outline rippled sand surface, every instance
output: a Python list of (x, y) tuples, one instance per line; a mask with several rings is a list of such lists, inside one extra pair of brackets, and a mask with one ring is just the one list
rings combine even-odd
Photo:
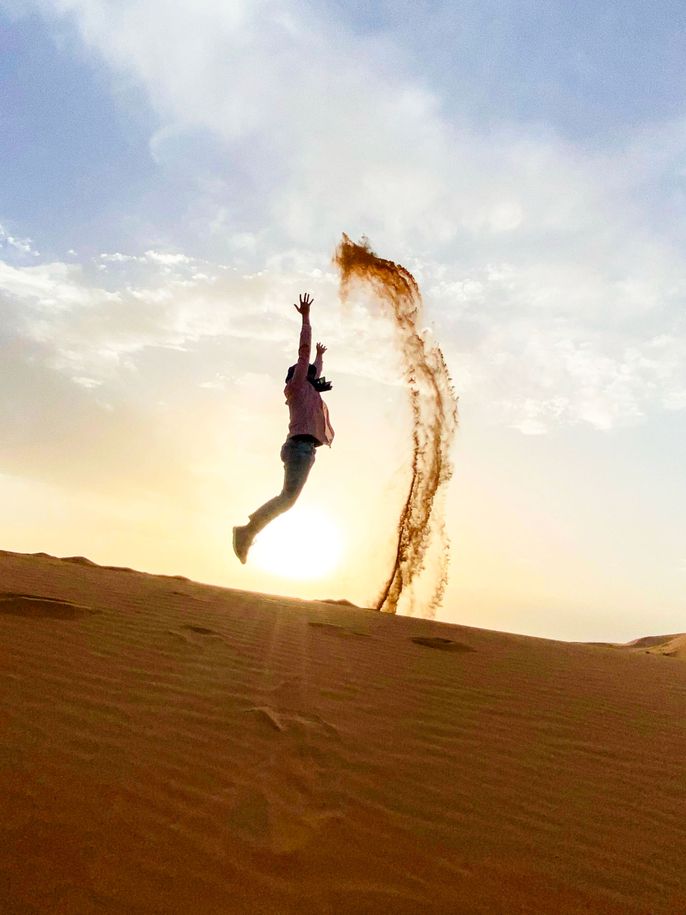
[(303, 602), (200, 585), (187, 580), (96, 566), (85, 559), (1, 553), (0, 575), (0, 911), (7, 913), (550, 913), (686, 913), (686, 635), (654, 636), (623, 646), (569, 644), (392, 616), (330, 602)]

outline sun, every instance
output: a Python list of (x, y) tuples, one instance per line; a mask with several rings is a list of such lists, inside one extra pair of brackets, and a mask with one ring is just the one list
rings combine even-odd
[(258, 535), (250, 551), (250, 562), (262, 570), (282, 577), (302, 580), (322, 578), (328, 575), (338, 566), (343, 550), (343, 539), (339, 525), (327, 512), (314, 507), (296, 505), (293, 509), (276, 519)]

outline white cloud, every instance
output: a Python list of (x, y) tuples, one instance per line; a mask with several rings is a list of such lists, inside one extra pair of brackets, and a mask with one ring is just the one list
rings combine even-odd
[(139, 261), (141, 259), (134, 255), (128, 255), (118, 252), (109, 253), (105, 252), (100, 254), (99, 256), (102, 261), (112, 263), (122, 263)]
[(153, 263), (166, 267), (171, 266), (186, 265), (199, 262), (182, 253), (158, 251), (152, 249), (147, 251), (142, 255), (125, 254), (120, 252), (104, 252), (99, 255), (99, 259), (106, 263), (116, 263), (120, 264), (131, 263)]
[(152, 250), (145, 251), (145, 258), (149, 261), (157, 263), (166, 266), (175, 266), (181, 264), (190, 264), (192, 259), (185, 255), (180, 253), (160, 252)]
[[(55, 311), (69, 310), (77, 306), (87, 306), (93, 301), (87, 285), (82, 282), (82, 271), (80, 265), (66, 264), (61, 262), (42, 264), (30, 267), (16, 267), (0, 260), (0, 290), (10, 296), (31, 301), (38, 307)], [(100, 292), (103, 299), (112, 302), (118, 300), (118, 293)]]
[[(196, 222), (213, 237), (224, 237), (231, 256), (259, 259), (266, 269), (318, 279), (326, 274), (328, 256), (341, 231), (368, 233), (381, 254), (407, 263), (416, 257), (439, 340), (453, 357), (457, 389), (494, 407), (493, 417), (529, 432), (542, 432), (554, 424), (583, 422), (601, 429), (636, 420), (653, 408), (683, 408), (682, 304), (686, 289), (677, 227), (655, 226), (649, 217), (664, 178), (680, 168), (685, 134), (682, 122), (639, 129), (625, 146), (589, 155), (536, 126), (510, 124), (481, 133), (445, 116), (439, 94), (411, 72), (390, 40), (353, 34), (325, 6), (278, 0), (200, 0), (193, 4), (169, 4), (161, 0), (39, 0), (41, 9), (73, 20), (87, 48), (107, 64), (121, 88), (143, 88), (159, 119), (150, 148), (160, 163), (176, 157), (184, 174), (194, 175), (195, 161), (186, 149), (199, 150), (211, 134), (225, 150), (224, 164), (203, 181)], [(132, 281), (118, 320), (135, 301), (145, 317), (146, 332), (174, 347), (226, 330), (223, 318), (213, 310), (227, 285), (209, 289), (213, 268), (185, 256), (178, 248), (101, 256), (102, 263), (141, 268), (148, 279)], [(236, 311), (232, 336), (253, 332)], [(151, 284), (148, 266), (170, 271), (166, 280)], [(262, 281), (275, 295), (281, 294), (272, 274)]]
[(27, 237), (18, 237), (8, 233), (4, 226), (0, 223), (0, 249), (4, 248), (12, 249), (22, 255), (31, 255), (35, 257), (39, 256), (39, 252), (34, 247), (33, 240)]
[(101, 380), (80, 376), (73, 376), (71, 380), (75, 383), (87, 389), (93, 389), (98, 387), (102, 384)]

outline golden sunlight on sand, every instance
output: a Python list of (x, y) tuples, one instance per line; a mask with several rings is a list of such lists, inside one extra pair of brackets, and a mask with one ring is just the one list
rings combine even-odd
[(686, 670), (683, 633), (647, 639), (626, 646), (570, 644), (381, 614), (334, 602), (304, 602), (201, 585), (188, 580), (95, 566), (86, 559), (4, 553), (0, 555), (0, 778), (0, 911), (4, 913), (281, 913), (590, 913), (655, 915), (686, 912)]

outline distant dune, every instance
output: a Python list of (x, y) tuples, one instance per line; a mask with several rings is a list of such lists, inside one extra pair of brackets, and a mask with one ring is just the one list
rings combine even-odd
[(381, 614), (336, 601), (307, 602), (199, 585), (186, 579), (97, 566), (84, 557), (0, 553), (0, 913), (48, 913), (313, 913), (602, 913), (686, 913), (686, 663), (686, 635), (651, 636), (623, 646), (570, 644)]
[(640, 638), (620, 647), (631, 650), (677, 658), (682, 660), (686, 659), (686, 634), (670, 634), (672, 635), (654, 636)]

